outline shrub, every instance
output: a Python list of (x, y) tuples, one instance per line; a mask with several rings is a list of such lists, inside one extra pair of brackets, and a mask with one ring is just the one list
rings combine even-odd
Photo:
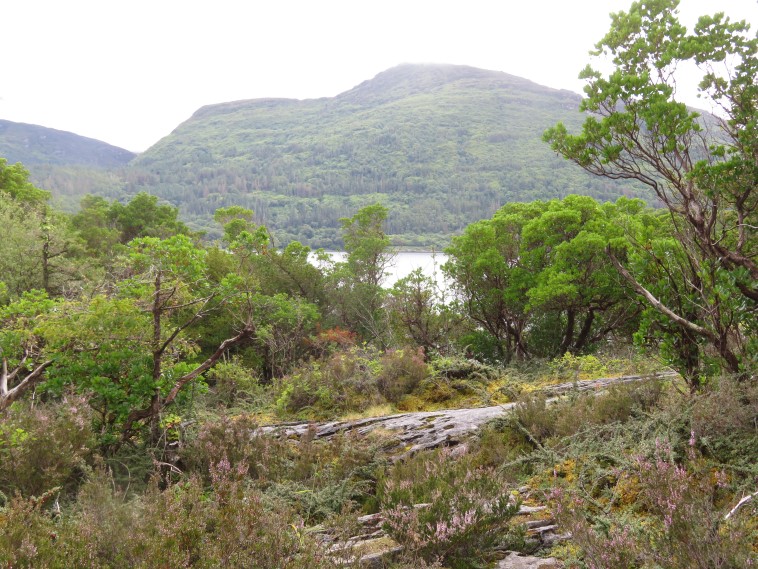
[(223, 461), (228, 462), (233, 469), (243, 465), (250, 477), (257, 478), (265, 478), (286, 469), (289, 465), (289, 451), (286, 444), (273, 437), (259, 432), (257, 423), (247, 414), (235, 417), (223, 416), (205, 421), (197, 428), (189, 433), (180, 450), (180, 466), (187, 472), (203, 477), (208, 483), (213, 466)]
[(253, 371), (236, 361), (217, 363), (207, 374), (208, 384), (212, 387), (208, 397), (210, 405), (218, 405), (229, 407), (241, 404), (253, 404), (259, 401), (263, 396), (264, 391)]
[(568, 380), (587, 379), (601, 377), (608, 374), (608, 368), (606, 364), (593, 355), (587, 355), (577, 356), (567, 351), (564, 355), (549, 362), (549, 368), (555, 377)]
[(0, 508), (0, 566), (9, 568), (20, 567), (34, 567), (42, 565), (37, 562), (40, 558), (48, 558), (54, 556), (56, 547), (55, 542), (58, 529), (52, 517), (45, 510), (45, 505), (53, 499), (57, 489), (36, 498), (28, 498), (17, 495), (10, 499), (5, 507)]
[(726, 377), (709, 383), (701, 393), (695, 395), (691, 410), (689, 430), (696, 434), (699, 449), (714, 460), (732, 465), (736, 468), (758, 475), (755, 458), (758, 454), (758, 425), (755, 420), (758, 415), (758, 382), (739, 382), (735, 379)]
[(450, 379), (471, 379), (485, 381), (492, 379), (497, 376), (496, 370), (492, 367), (474, 359), (457, 356), (450, 356), (434, 359), (431, 363), (432, 371), (435, 376)]
[(661, 383), (657, 379), (611, 386), (601, 393), (574, 394), (550, 404), (544, 394), (528, 394), (515, 408), (512, 417), (515, 425), (522, 434), (531, 438), (532, 443), (543, 443), (552, 438), (570, 437), (591, 426), (627, 422), (632, 416), (651, 410), (658, 402), (662, 393)]
[(510, 533), (508, 522), (518, 509), (518, 505), (510, 500), (503, 481), (494, 469), (472, 466), (467, 456), (455, 461), (449, 449), (430, 453), (420, 454), (404, 463), (397, 464), (379, 484), (378, 495), (386, 528), (394, 539), (404, 546), (406, 556), (417, 557), (429, 562), (439, 560), (449, 567), (470, 567), (486, 558), (495, 544), (507, 541)]
[(282, 414), (288, 414), (306, 412), (311, 417), (323, 417), (349, 411), (360, 411), (385, 402), (378, 389), (377, 377), (382, 370), (378, 352), (372, 348), (356, 346), (343, 351), (335, 352), (324, 359), (308, 363), (280, 381), (277, 402), (277, 411)]
[(320, 357), (330, 354), (338, 350), (346, 350), (356, 345), (357, 334), (348, 330), (337, 327), (324, 330), (318, 330), (316, 334), (309, 339), (313, 352)]
[(0, 495), (10, 496), (17, 492), (26, 497), (37, 496), (54, 487), (60, 487), (64, 493), (73, 494), (87, 469), (93, 453), (94, 437), (91, 428), (91, 411), (85, 400), (77, 397), (67, 397), (61, 402), (45, 404), (16, 403), (0, 417)]
[(0, 526), (0, 565), (11, 567), (99, 567), (115, 569), (161, 567), (254, 567), (262, 569), (300, 569), (336, 566), (303, 530), (302, 522), (285, 509), (271, 511), (266, 508), (261, 493), (245, 485), (246, 472), (243, 466), (233, 468), (226, 460), (212, 466), (211, 487), (208, 491), (197, 477), (191, 477), (162, 491), (155, 482), (141, 498), (127, 501), (111, 490), (111, 481), (105, 473), (99, 473), (83, 487), (76, 510), (57, 522), (36, 502), (17, 497), (0, 513), (5, 523)]
[(703, 391), (695, 397), (692, 410), (692, 428), (697, 434), (711, 437), (737, 434), (748, 435), (756, 432), (756, 417), (758, 417), (758, 382), (739, 382), (733, 378), (723, 377), (709, 383)]
[(396, 404), (403, 396), (412, 392), (429, 374), (429, 369), (424, 360), (423, 348), (406, 348), (395, 350), (389, 350), (383, 354), (380, 360), (381, 368), (377, 378), (377, 384), (379, 391), (386, 400)]
[(675, 462), (673, 449), (667, 442), (657, 441), (652, 456), (638, 454), (622, 468), (616, 470), (615, 486), (635, 486), (634, 508), (638, 516), (632, 517), (628, 511), (599, 513), (591, 501), (577, 491), (557, 491), (552, 495), (558, 498), (556, 511), (559, 522), (572, 532), (574, 540), (582, 550), (588, 568), (659, 566), (675, 569), (696, 568), (732, 568), (745, 567), (757, 561), (750, 544), (756, 539), (755, 527), (739, 519), (726, 520), (722, 509), (717, 506), (727, 491), (725, 474), (701, 467), (702, 463), (695, 457), (693, 439), (689, 460)]

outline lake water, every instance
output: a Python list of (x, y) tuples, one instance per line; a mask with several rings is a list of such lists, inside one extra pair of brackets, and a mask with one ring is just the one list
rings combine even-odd
[[(438, 284), (444, 284), (441, 267), (447, 260), (447, 255), (436, 252), (398, 252), (394, 258), (391, 266), (388, 270), (388, 275), (383, 284), (384, 288), (391, 288), (398, 280), (407, 276), (416, 269), (420, 268), (425, 276), (435, 278)], [(346, 253), (342, 252), (335, 252), (331, 251), (327, 252), (334, 261), (344, 261)]]

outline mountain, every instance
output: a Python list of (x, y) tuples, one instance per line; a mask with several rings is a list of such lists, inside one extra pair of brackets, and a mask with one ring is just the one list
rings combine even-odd
[(31, 181), (39, 187), (52, 191), (58, 206), (70, 211), (75, 210), (82, 195), (91, 193), (115, 197), (121, 194), (123, 189), (123, 177), (121, 171), (137, 154), (91, 138), (85, 137), (69, 132), (29, 124), (0, 120), (0, 156), (12, 164), (20, 161), (29, 171)]
[(273, 230), (281, 243), (294, 239), (317, 246), (339, 247), (339, 218), (352, 215), (359, 207), (379, 201), (390, 209), (388, 228), (396, 244), (417, 247), (440, 246), (470, 222), (487, 217), (506, 202), (558, 197), (571, 193), (587, 194), (603, 199), (614, 199), (623, 193), (638, 196), (639, 190), (629, 185), (591, 177), (553, 154), (541, 138), (543, 131), (560, 120), (575, 128), (583, 121), (578, 111), (580, 95), (550, 88), (505, 73), (452, 65), (400, 65), (335, 97), (308, 100), (262, 99), (232, 102), (203, 107), (166, 137), (130, 163), (131, 180), (127, 186), (129, 192), (148, 191), (178, 205), (191, 226), (214, 231), (208, 221), (215, 208), (238, 203), (254, 210), (259, 220)]
[(339, 218), (353, 215), (360, 207), (379, 201), (389, 208), (388, 231), (397, 245), (420, 248), (443, 246), (469, 223), (489, 216), (506, 202), (546, 199), (577, 193), (614, 201), (619, 195), (643, 196), (645, 191), (628, 183), (595, 178), (553, 154), (541, 138), (543, 131), (560, 120), (576, 130), (584, 119), (578, 111), (581, 96), (568, 91), (548, 88), (509, 74), (457, 65), (405, 65), (385, 71), (336, 97), (306, 100), (260, 99), (229, 102), (202, 107), (166, 137), (132, 160), (129, 152), (71, 134), (3, 121), (0, 128), (0, 155), (26, 163), (39, 187), (51, 190), (64, 207), (73, 208), (83, 192), (122, 198), (145, 190), (179, 207), (183, 219), (192, 227), (216, 235), (220, 233), (211, 216), (218, 207), (237, 204), (254, 209), (258, 221), (272, 229), (279, 245), (295, 239), (313, 246), (341, 248)]
[(0, 155), (12, 163), (21, 162), (27, 167), (39, 164), (54, 166), (82, 166), (98, 168), (115, 168), (125, 165), (137, 155), (129, 151), (103, 142), (64, 131), (29, 124), (0, 120)]

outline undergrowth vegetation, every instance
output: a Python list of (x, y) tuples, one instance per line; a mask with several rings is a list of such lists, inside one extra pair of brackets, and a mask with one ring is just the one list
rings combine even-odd
[[(753, 460), (758, 454), (758, 388), (726, 377), (693, 395), (678, 381), (647, 380), (611, 386), (598, 393), (574, 391), (552, 400), (538, 390), (548, 375), (561, 382), (558, 360), (542, 367), (497, 369), (449, 357), (426, 362), (413, 350), (381, 352), (355, 347), (325, 355), (322, 364), (292, 372), (329, 377), (313, 388), (335, 392), (291, 412), (280, 403), (291, 393), (274, 384), (267, 388), (241, 374), (234, 362), (218, 367), (207, 391), (194, 401), (193, 419), (177, 423), (164, 420), (162, 442), (140, 454), (126, 448), (106, 456), (99, 450), (86, 407), (74, 395), (59, 401), (14, 404), (0, 425), (0, 565), (10, 567), (115, 567), (180, 566), (331, 567), (336, 563), (319, 536), (325, 531), (343, 538), (358, 531), (352, 520), (359, 514), (381, 513), (386, 533), (404, 549), (394, 560), (395, 567), (485, 567), (504, 549), (533, 551), (540, 546), (529, 539), (516, 513), (521, 503), (545, 504), (572, 538), (546, 551), (573, 568), (746, 567), (755, 562), (758, 533), (755, 503), (749, 502), (728, 515), (743, 496), (754, 492), (758, 471)], [(296, 440), (266, 434), (259, 426), (275, 413), (293, 417), (366, 410), (358, 390), (351, 396), (345, 386), (349, 379), (389, 404), (413, 397), (421, 405), (435, 406), (434, 388), (444, 402), (480, 387), (482, 394), (507, 384), (516, 407), (458, 448), (421, 452), (404, 460), (392, 461), (392, 433), (344, 434), (318, 441), (313, 430)], [(594, 371), (607, 373), (614, 358), (591, 361)], [(243, 395), (229, 408), (231, 387)]]

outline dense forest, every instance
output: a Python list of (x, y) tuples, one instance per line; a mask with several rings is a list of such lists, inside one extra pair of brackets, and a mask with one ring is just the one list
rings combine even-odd
[[(381, 552), (380, 567), (493, 568), (508, 551), (547, 557), (554, 568), (739, 568), (758, 563), (758, 377), (758, 222), (756, 109), (758, 105), (758, 38), (722, 15), (702, 18), (690, 34), (679, 25), (674, 0), (637, 5), (612, 16), (613, 27), (598, 47), (613, 54), (615, 71), (607, 76), (588, 68), (584, 124), (555, 124), (544, 133), (545, 146), (599, 179), (627, 179), (650, 193), (662, 208), (625, 195), (610, 201), (577, 194), (508, 203), (464, 227), (445, 247), (447, 288), (420, 271), (383, 288), (397, 242), (391, 240), (389, 205), (346, 201), (336, 229), (347, 256), (340, 262), (295, 240), (276, 239), (247, 203), (225, 203), (213, 211), (216, 239), (200, 235), (174, 207), (143, 191), (124, 201), (87, 194), (76, 214), (59, 211), (22, 165), (0, 159), (0, 423), (0, 567), (225, 567), (296, 568), (360, 566), (365, 553)], [(397, 413), (512, 404), (511, 409), (467, 437), (415, 452), (390, 429), (316, 437), (317, 425)], [(691, 59), (705, 68), (701, 92), (727, 112), (707, 131), (696, 113), (674, 99), (668, 71)], [(357, 539), (368, 523), (379, 523), (369, 552)], [(579, 389), (591, 378), (608, 379), (597, 392)], [(298, 437), (271, 426), (303, 426)], [(562, 532), (553, 540), (542, 538), (546, 526)], [(360, 86), (352, 93), (356, 106), (365, 94)]]

